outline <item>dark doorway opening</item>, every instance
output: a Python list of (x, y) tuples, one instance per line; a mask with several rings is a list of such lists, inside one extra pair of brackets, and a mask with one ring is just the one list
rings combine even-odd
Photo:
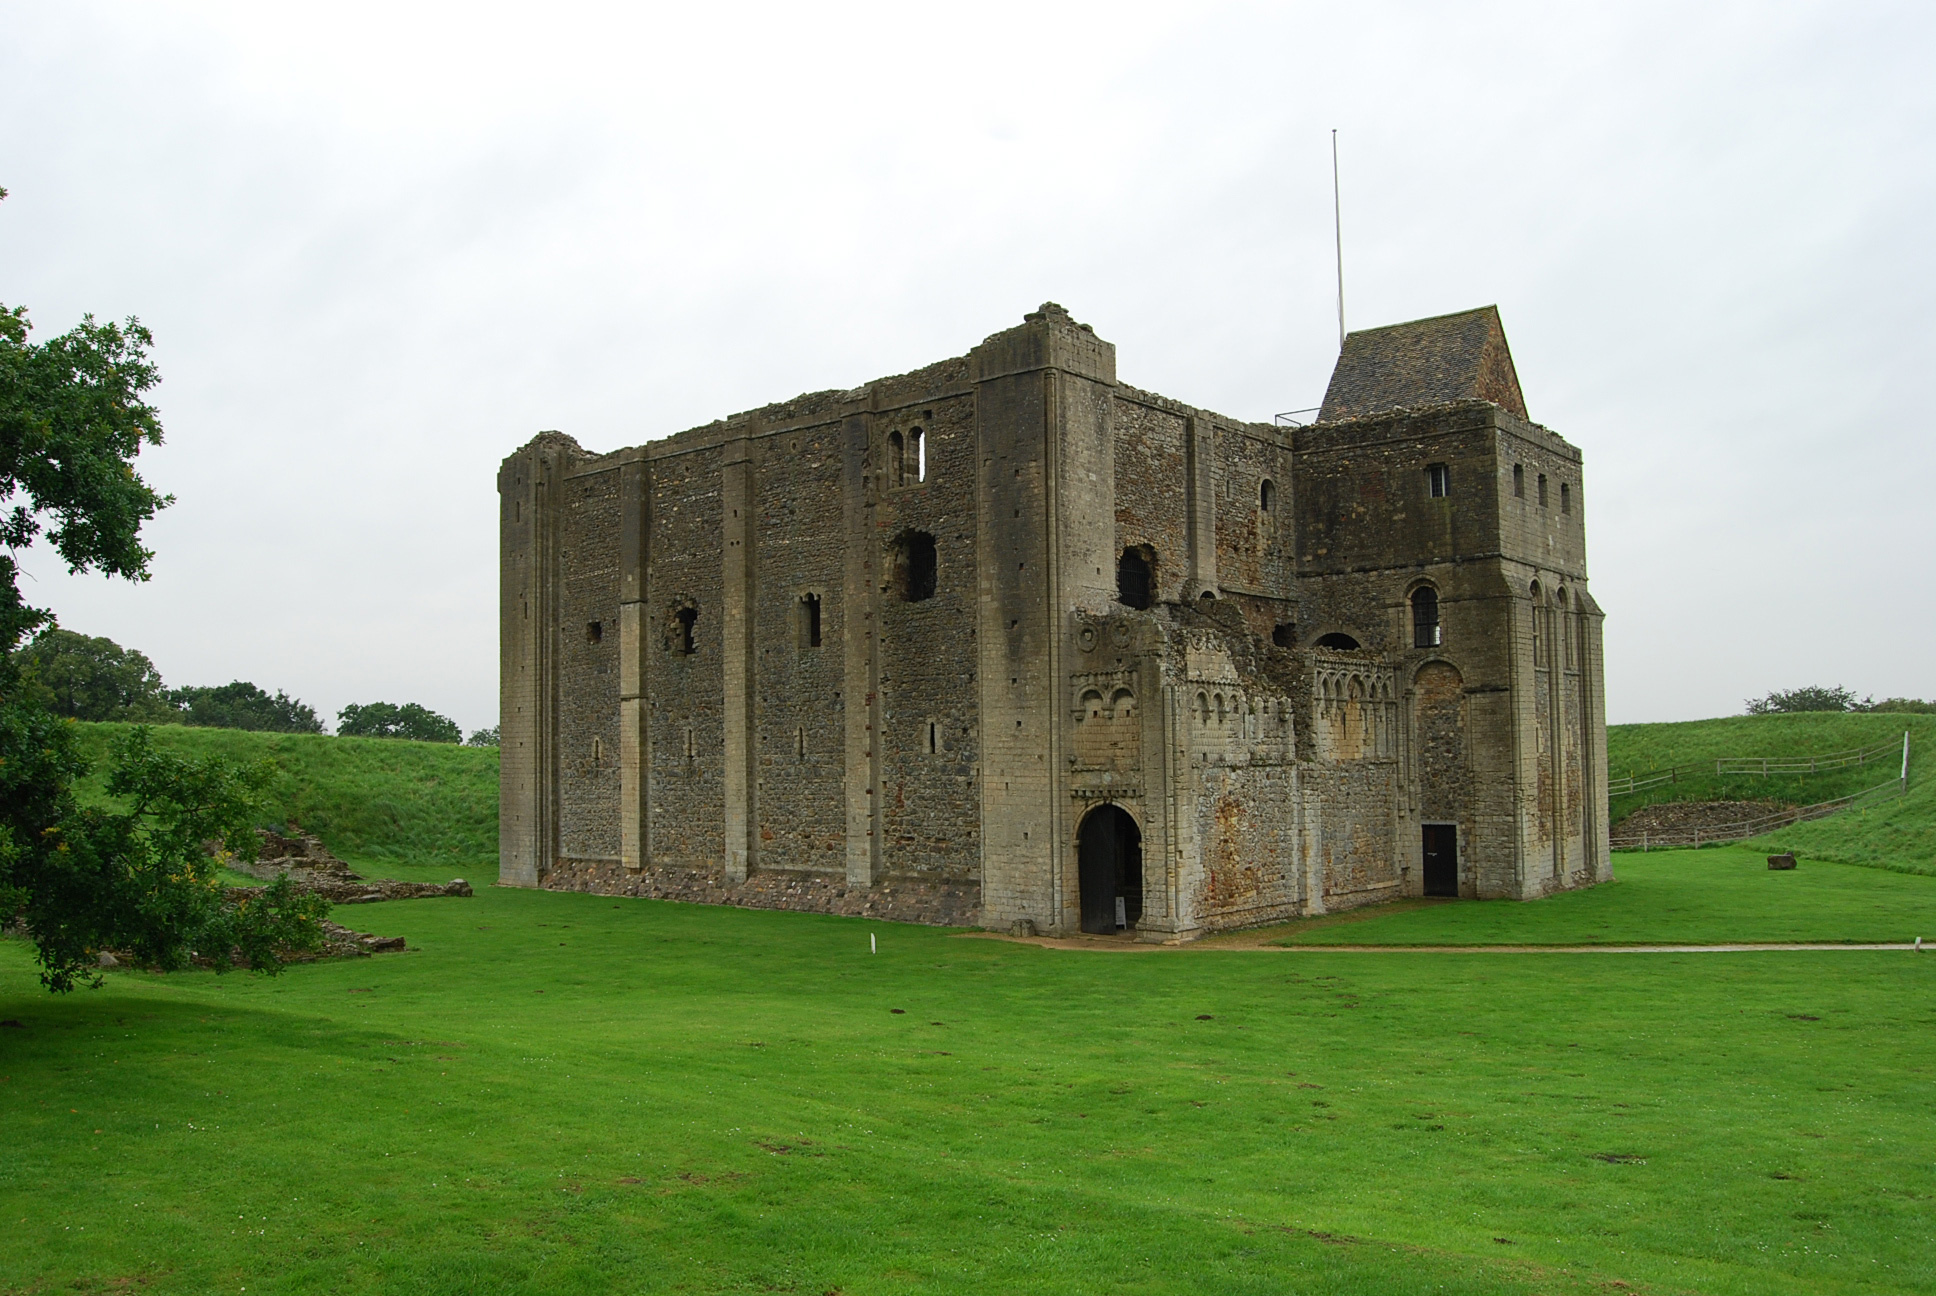
[(1110, 935), (1118, 930), (1119, 917), (1124, 927), (1133, 930), (1142, 915), (1142, 891), (1140, 831), (1132, 817), (1118, 806), (1105, 804), (1088, 813), (1077, 832), (1082, 931)]
[(1456, 826), (1449, 824), (1424, 824), (1422, 828), (1423, 858), (1423, 892), (1424, 896), (1458, 897), (1458, 872)]

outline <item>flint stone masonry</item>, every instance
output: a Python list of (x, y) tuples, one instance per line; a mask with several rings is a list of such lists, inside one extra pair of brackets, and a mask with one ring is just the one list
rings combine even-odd
[(1127, 937), (1164, 941), (1423, 892), (1424, 842), (1450, 843), (1460, 896), (1525, 899), (1609, 879), (1600, 610), (1587, 592), (1580, 452), (1530, 419), (1495, 308), (1350, 334), (1316, 423), (1301, 427), (1237, 420), (1120, 383), (1114, 347), (1051, 302), (958, 358), (847, 390), (817, 392), (607, 455), (543, 432), (501, 465), (501, 879), (507, 884), (1054, 933), (1109, 928), (1121, 900)]

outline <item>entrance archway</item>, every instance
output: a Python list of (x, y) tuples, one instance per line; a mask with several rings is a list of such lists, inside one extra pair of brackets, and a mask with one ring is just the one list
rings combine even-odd
[(1118, 805), (1106, 804), (1095, 808), (1084, 817), (1078, 831), (1078, 859), (1082, 931), (1108, 935), (1117, 932), (1119, 915), (1127, 928), (1133, 929), (1142, 914), (1142, 861), (1139, 829), (1132, 817)]

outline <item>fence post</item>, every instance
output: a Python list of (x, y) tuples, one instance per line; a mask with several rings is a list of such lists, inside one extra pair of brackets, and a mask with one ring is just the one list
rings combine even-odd
[(1909, 754), (1910, 732), (1906, 729), (1903, 736), (1902, 757), (1899, 779), (1900, 790), (1906, 795), (1907, 762)]

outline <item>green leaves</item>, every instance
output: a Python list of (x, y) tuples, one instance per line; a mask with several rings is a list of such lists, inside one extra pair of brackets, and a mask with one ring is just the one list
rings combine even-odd
[[(228, 852), (254, 858), (253, 824), (270, 771), (265, 764), (240, 765), (217, 758), (190, 760), (156, 748), (146, 727), (137, 727), (115, 742), (107, 788), (123, 809), (79, 808), (66, 788), (42, 802), (38, 822), (26, 822), (17, 811), (7, 814), (9, 883), (38, 951), (43, 983), (58, 993), (84, 982), (98, 985), (97, 956), (104, 950), (157, 969), (178, 970), (200, 960), (220, 971), (239, 964), (270, 973), (279, 969), (285, 950), (316, 948), (327, 903), (283, 884), (232, 904), (207, 846), (219, 842)], [(61, 721), (51, 730), (36, 725), (23, 708), (0, 707), (0, 717), (23, 722), (0, 728), (0, 770), (10, 769), (26, 744), (43, 743), (48, 757), (32, 781), (45, 786), (76, 776), (78, 759), (60, 760), (72, 751), (72, 735)]]
[(416, 703), (398, 705), (382, 702), (369, 704), (345, 706), (339, 713), (338, 736), (404, 738), (431, 742), (460, 743), (464, 735), (455, 722)]
[[(42, 344), (31, 343), (25, 307), (0, 307), (0, 509), (0, 547), (21, 549), (43, 535), (74, 571), (91, 570), (145, 581), (151, 552), (140, 545), (140, 527), (173, 499), (153, 492), (131, 466), (143, 446), (162, 443), (159, 413), (143, 398), (160, 380), (149, 354), (153, 336), (132, 316), (122, 325), (97, 323), (91, 315), (70, 331)], [(11, 652), (29, 632), (52, 619), (46, 611), (26, 606), (19, 595), (17, 566), (9, 553), (0, 555), (0, 651)]]

